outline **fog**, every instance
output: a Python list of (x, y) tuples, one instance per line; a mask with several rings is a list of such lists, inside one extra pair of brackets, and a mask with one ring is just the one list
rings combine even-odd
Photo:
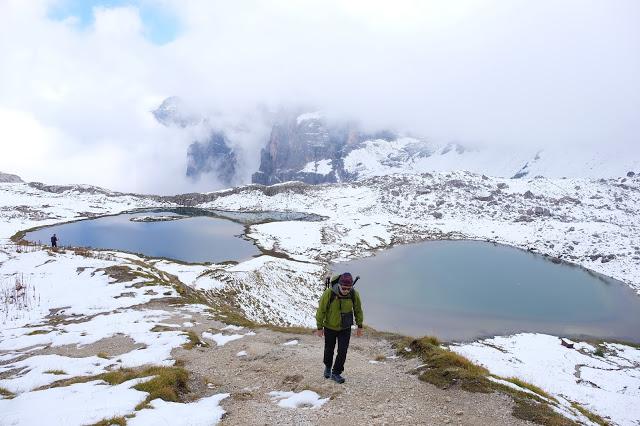
[[(19, 174), (25, 179), (57, 183), (88, 183), (124, 191), (163, 193), (214, 190), (222, 186), (210, 176), (195, 182), (185, 176), (187, 147), (205, 128), (184, 129), (161, 126), (151, 113), (167, 96), (179, 96), (190, 109), (207, 118), (207, 125), (231, 131), (243, 155), (241, 164), (245, 180), (258, 168), (259, 151), (269, 137), (271, 112), (306, 105), (322, 111), (331, 120), (357, 120), (366, 129), (390, 128), (439, 141), (512, 148), (562, 146), (583, 150), (620, 149), (640, 155), (640, 3), (634, 0), (486, 1), (254, 1), (230, 2), (201, 0), (122, 1), (116, 6), (94, 6), (92, 22), (80, 26), (77, 18), (53, 19), (49, 10), (65, 0), (0, 0), (0, 171)], [(161, 45), (149, 39), (149, 25), (140, 12), (142, 7), (160, 8), (177, 22), (176, 37)]]

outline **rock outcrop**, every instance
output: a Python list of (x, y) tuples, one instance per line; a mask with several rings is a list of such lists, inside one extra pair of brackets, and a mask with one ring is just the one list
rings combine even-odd
[(211, 174), (222, 184), (229, 186), (235, 183), (238, 164), (237, 157), (224, 131), (213, 128), (207, 120), (199, 115), (191, 112), (181, 99), (177, 97), (169, 97), (163, 101), (161, 105), (152, 112), (157, 121), (167, 127), (185, 128), (202, 125), (208, 128), (206, 137), (200, 140), (193, 141), (187, 149), (187, 160), (186, 175), (195, 180), (206, 174)]
[(189, 147), (187, 153), (188, 162), (187, 166), (186, 175), (193, 179), (197, 179), (203, 174), (210, 173), (214, 174), (219, 181), (226, 185), (231, 185), (235, 179), (237, 164), (237, 160), (235, 152), (229, 147), (228, 140), (223, 132), (212, 131), (207, 141), (193, 142)]
[(330, 124), (318, 113), (306, 113), (298, 115), (292, 114), (284, 116), (274, 124), (267, 146), (262, 150), (259, 171), (252, 176), (252, 183), (271, 185), (288, 181), (299, 181), (311, 184), (331, 183), (351, 180), (352, 176), (344, 169), (343, 160), (346, 154), (364, 140), (375, 139), (394, 139), (395, 135), (387, 131), (379, 132), (375, 134), (365, 134), (359, 131), (356, 125), (352, 123)]
[(18, 176), (13, 174), (9, 174), (0, 172), (0, 183), (23, 183), (23, 180)]

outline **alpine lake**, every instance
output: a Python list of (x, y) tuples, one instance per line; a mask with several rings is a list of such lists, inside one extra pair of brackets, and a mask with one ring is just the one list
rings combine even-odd
[(322, 220), (320, 216), (301, 213), (275, 212), (239, 212), (185, 208), (148, 210), (84, 220), (45, 227), (26, 233), (24, 237), (27, 241), (47, 243), (55, 232), (59, 240), (58, 246), (88, 247), (96, 249), (115, 250), (139, 254), (155, 258), (164, 258), (187, 263), (204, 263), (239, 262), (263, 254), (253, 242), (244, 236), (246, 226), (261, 223), (297, 220), (313, 221)]
[[(376, 329), (415, 336), (434, 335), (446, 341), (467, 341), (479, 338), (523, 332), (537, 332), (569, 337), (617, 340), (640, 343), (640, 297), (624, 283), (576, 266), (554, 263), (543, 256), (507, 246), (478, 241), (451, 241), (445, 240), (402, 245), (378, 252), (375, 256), (332, 265), (332, 269), (338, 273), (348, 271), (361, 277), (356, 286), (362, 297), (366, 324)], [(48, 242), (52, 234), (56, 233), (62, 246), (86, 247), (124, 251), (156, 258), (165, 258), (190, 263), (240, 262), (264, 253), (245, 234), (248, 225), (273, 221), (318, 221), (323, 217), (301, 213), (263, 212), (251, 213), (180, 208), (140, 211), (50, 226), (27, 232), (24, 239), (35, 242)]]

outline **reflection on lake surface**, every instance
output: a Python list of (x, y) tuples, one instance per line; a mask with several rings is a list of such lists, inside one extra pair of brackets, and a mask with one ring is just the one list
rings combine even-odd
[(349, 271), (362, 277), (356, 286), (363, 297), (366, 323), (379, 330), (393, 331), (414, 336), (435, 335), (447, 340), (467, 340), (481, 337), (525, 331), (550, 333), (557, 335), (584, 336), (640, 342), (640, 298), (629, 288), (621, 282), (568, 265), (553, 263), (543, 257), (509, 247), (474, 241), (433, 241), (401, 246), (381, 252), (377, 256), (334, 265), (335, 272)]
[[(320, 217), (299, 213), (261, 212), (254, 213), (217, 211), (212, 211), (189, 208), (148, 211), (104, 217), (47, 227), (27, 233), (25, 239), (32, 241), (48, 242), (52, 234), (56, 233), (59, 239), (58, 245), (118, 250), (138, 253), (152, 257), (163, 257), (188, 262), (203, 262), (242, 261), (261, 253), (251, 241), (240, 238), (244, 232), (244, 225), (279, 220), (319, 220)], [(177, 220), (154, 221), (153, 217), (160, 219), (168, 216), (184, 216)]]

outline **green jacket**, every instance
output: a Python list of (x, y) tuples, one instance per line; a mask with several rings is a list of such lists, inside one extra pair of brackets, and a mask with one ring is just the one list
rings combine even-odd
[(320, 329), (324, 327), (337, 331), (341, 331), (341, 312), (345, 313), (353, 311), (355, 315), (355, 322), (359, 329), (363, 327), (363, 311), (361, 305), (361, 300), (358, 291), (353, 288), (354, 298), (353, 304), (350, 296), (340, 298), (336, 295), (329, 305), (332, 289), (326, 289), (320, 299), (318, 309), (316, 314), (317, 328)]

